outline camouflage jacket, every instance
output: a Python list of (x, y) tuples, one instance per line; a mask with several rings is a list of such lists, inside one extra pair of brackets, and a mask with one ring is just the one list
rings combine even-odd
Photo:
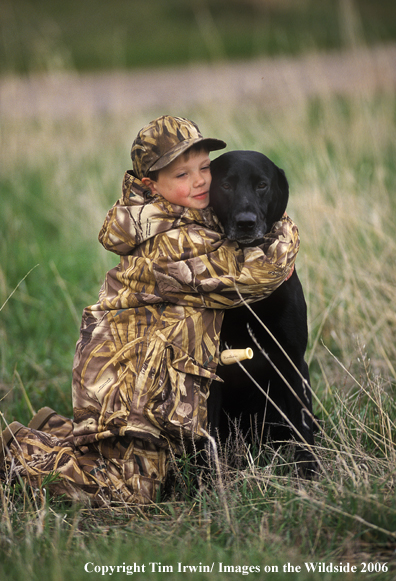
[(241, 249), (236, 242), (226, 239), (219, 223), (211, 209), (199, 210), (173, 205), (160, 196), (150, 194), (130, 171), (124, 175), (122, 197), (109, 211), (98, 238), (104, 247), (120, 256), (120, 264), (107, 273), (97, 304), (85, 308), (73, 366), (74, 439), (77, 446), (114, 436), (147, 439), (160, 446), (202, 436), (202, 428), (206, 429), (206, 402), (211, 381), (217, 379), (216, 372), (219, 356), (219, 339), (224, 309), (239, 306), (243, 300), (251, 301), (266, 297), (282, 283), (293, 266), (299, 245), (298, 229), (287, 216), (275, 225), (261, 246)]

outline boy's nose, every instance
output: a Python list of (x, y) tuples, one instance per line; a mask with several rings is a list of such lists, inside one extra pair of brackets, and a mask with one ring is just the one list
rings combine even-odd
[(195, 177), (194, 183), (195, 187), (198, 187), (204, 184), (206, 179), (204, 175), (200, 172), (199, 171)]

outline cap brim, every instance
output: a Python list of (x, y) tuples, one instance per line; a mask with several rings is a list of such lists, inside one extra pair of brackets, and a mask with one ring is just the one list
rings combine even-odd
[(180, 142), (162, 156), (150, 167), (149, 172), (154, 171), (160, 170), (168, 165), (184, 152), (194, 145), (198, 143), (202, 143), (207, 147), (208, 151), (214, 151), (222, 149), (226, 147), (226, 143), (221, 140), (213, 138), (205, 138), (201, 137), (201, 138), (186, 140)]

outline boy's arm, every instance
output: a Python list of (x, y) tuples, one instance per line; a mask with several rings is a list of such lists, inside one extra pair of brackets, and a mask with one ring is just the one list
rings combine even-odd
[[(180, 242), (172, 244), (173, 252), (159, 256), (153, 261), (153, 271), (159, 292), (163, 301), (215, 308), (229, 308), (237, 306), (244, 300), (257, 300), (267, 297), (285, 281), (294, 265), (300, 242), (297, 228), (290, 218), (286, 216), (275, 224), (260, 246), (242, 249), (236, 243), (223, 238), (216, 244), (212, 245), (209, 252), (187, 257), (185, 252), (180, 252), (181, 247)], [(169, 236), (165, 243), (170, 243)]]
[(267, 297), (284, 282), (293, 267), (299, 247), (299, 237), (297, 228), (290, 218), (286, 217), (275, 224), (260, 246), (242, 249), (236, 243), (225, 238), (218, 232), (200, 227), (177, 228), (155, 236), (138, 247), (139, 251), (121, 258), (119, 266), (109, 271), (99, 296), (100, 310), (126, 309), (150, 304), (171, 303), (189, 307), (221, 309), (236, 307), (244, 301), (254, 301)]

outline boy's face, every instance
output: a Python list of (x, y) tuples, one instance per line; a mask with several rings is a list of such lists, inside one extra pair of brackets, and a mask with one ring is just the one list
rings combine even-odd
[(188, 156), (181, 155), (167, 166), (159, 171), (158, 180), (154, 181), (147, 177), (141, 179), (145, 186), (150, 188), (153, 193), (158, 193), (171, 203), (195, 209), (205, 209), (209, 204), (209, 190), (211, 182), (210, 163), (208, 152), (190, 152)]

